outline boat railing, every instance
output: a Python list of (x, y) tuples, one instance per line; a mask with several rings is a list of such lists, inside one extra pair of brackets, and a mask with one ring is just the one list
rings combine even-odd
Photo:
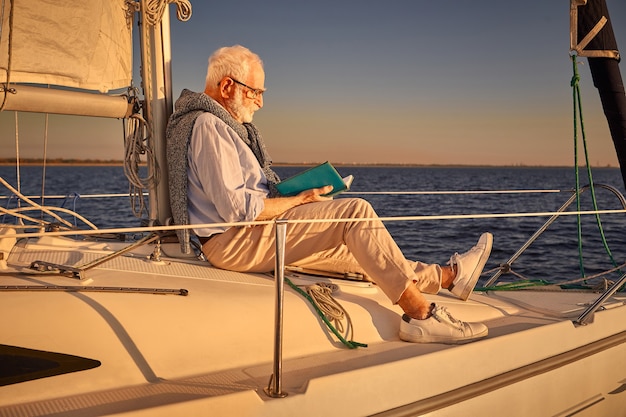
[[(565, 210), (569, 208), (574, 201), (576, 200), (577, 196), (590, 189), (590, 185), (588, 185), (581, 188), (579, 193), (573, 192), (571, 197), (554, 213), (547, 220), (505, 263), (501, 264), (499, 269), (488, 279), (484, 286), (485, 287), (492, 287), (502, 275), (511, 270), (511, 266), (537, 238), (543, 234), (556, 220), (564, 214)], [(626, 209), (626, 199), (620, 191), (613, 186), (602, 184), (595, 184), (595, 187), (606, 189), (615, 195), (621, 204), (623, 209)]]
[[(352, 222), (378, 220), (385, 222), (416, 221), (493, 219), (504, 218), (537, 217), (548, 217), (547, 221), (536, 231), (508, 261), (500, 265), (497, 271), (486, 281), (485, 288), (494, 287), (497, 280), (504, 274), (511, 271), (511, 266), (534, 241), (552, 224), (561, 216), (582, 215), (594, 215), (620, 213), (626, 212), (626, 198), (614, 187), (602, 184), (596, 184), (597, 187), (606, 189), (615, 195), (620, 201), (622, 209), (616, 210), (564, 211), (576, 200), (576, 192), (555, 212), (551, 211), (545, 212), (499, 213), (428, 215), (410, 216), (399, 216), (353, 219), (308, 219), (290, 220), (289, 223), (342, 222)], [(89, 230), (79, 229), (68, 223), (48, 226), (44, 233), (41, 221), (31, 227), (36, 231), (17, 233), (16, 238), (26, 237), (57, 236), (91, 237), (98, 236), (121, 236), (131, 233), (141, 234), (150, 233), (157, 235), (148, 241), (139, 242), (131, 245), (129, 250), (154, 241), (160, 241), (159, 237), (168, 232), (173, 232), (177, 230), (210, 227), (254, 226), (273, 224), (273, 220), (230, 223), (212, 223), (204, 225), (159, 225), (136, 227), (126, 227), (99, 229), (85, 220), (86, 224), (93, 228)], [(24, 217), (22, 210), (44, 210), (48, 214), (53, 215), (52, 211), (68, 212), (69, 210), (57, 207), (42, 207), (30, 199), (24, 196), (19, 197), (32, 206), (8, 210), (0, 208), (4, 214), (11, 214), (20, 218)], [(123, 249), (102, 260), (97, 265), (127, 251)], [(75, 267), (69, 266), (62, 269), (73, 274), (77, 277)], [(508, 191), (476, 191), (475, 193), (506, 192)], [(42, 262), (38, 267), (48, 267), (53, 265), (46, 265)], [(589, 189), (589, 185), (582, 188), (581, 193)], [(539, 190), (545, 192), (551, 192), (555, 190)], [(448, 190), (437, 193), (450, 193)], [(533, 192), (536, 190), (521, 190)]]
[(605, 301), (615, 294), (620, 288), (626, 284), (626, 274), (623, 274), (619, 280), (617, 281), (605, 291), (573, 322), (580, 325), (586, 325), (592, 320), (593, 314), (601, 308)]

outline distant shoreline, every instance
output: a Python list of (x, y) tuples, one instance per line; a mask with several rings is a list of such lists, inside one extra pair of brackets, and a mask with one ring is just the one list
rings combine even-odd
[[(474, 165), (448, 164), (420, 164), (366, 163), (350, 163), (332, 162), (335, 167), (379, 167), (383, 168), (390, 167), (412, 167), (435, 168), (520, 168), (568, 168), (572, 165), (527, 165), (523, 164), (507, 165), (488, 165), (478, 164)], [(50, 160), (45, 163), (46, 166), (123, 166), (125, 161), (113, 160), (57, 160)], [(303, 162), (299, 163), (291, 162), (277, 162), (272, 165), (276, 167), (308, 167), (317, 165), (319, 163), (311, 162)], [(39, 166), (43, 165), (43, 160), (26, 159), (19, 162), (19, 166)], [(15, 159), (0, 159), (0, 166), (14, 166), (16, 163)], [(620, 168), (610, 165), (592, 166), (592, 168)], [(145, 162), (141, 165), (145, 166)]]
[[(49, 160), (45, 162), (45, 166), (124, 166), (124, 161), (108, 160), (63, 160), (55, 159), (53, 160)], [(19, 166), (38, 166), (43, 165), (44, 161), (39, 159), (24, 159), (19, 161)], [(0, 159), (0, 166), (12, 166), (16, 165), (16, 159)]]
[[(123, 166), (123, 162), (77, 162), (73, 163), (53, 162), (48, 162), (44, 165), (49, 166), (119, 166)], [(40, 166), (43, 164), (40, 162), (20, 162), (19, 166)], [(0, 166), (14, 166), (16, 162), (0, 162)]]

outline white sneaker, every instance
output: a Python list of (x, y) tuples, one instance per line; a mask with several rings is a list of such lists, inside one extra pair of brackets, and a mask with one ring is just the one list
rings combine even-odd
[(481, 323), (468, 323), (456, 319), (443, 307), (438, 306), (433, 303), (431, 306), (431, 316), (423, 320), (413, 319), (404, 314), (401, 322), (399, 336), (403, 341), (418, 343), (435, 343), (458, 344), (465, 343), (488, 336), (488, 327)]
[(464, 301), (468, 299), (476, 284), (488, 259), (492, 249), (493, 237), (491, 233), (483, 233), (480, 237), (478, 243), (468, 251), (461, 255), (455, 253), (447, 264), (453, 267), (456, 264), (457, 270), (456, 276), (452, 284), (448, 289), (450, 291), (459, 298)]

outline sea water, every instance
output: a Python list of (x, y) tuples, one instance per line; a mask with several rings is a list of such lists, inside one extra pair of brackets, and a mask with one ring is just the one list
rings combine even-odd
[[(386, 221), (386, 225), (407, 258), (432, 263), (446, 263), (454, 252), (462, 253), (473, 245), (482, 232), (489, 231), (494, 235), (494, 248), (485, 270), (494, 270), (507, 261), (548, 219), (547, 215), (527, 217), (511, 213), (551, 213), (556, 211), (569, 199), (576, 184), (575, 168), (485, 167), (389, 167), (339, 166), (338, 170), (342, 176), (352, 174), (355, 178), (351, 190), (337, 198), (366, 198), (381, 217), (426, 216), (426, 221)], [(609, 269), (626, 261), (626, 214), (605, 214), (600, 216), (600, 227), (595, 215), (581, 215), (580, 236), (577, 215), (559, 217), (511, 266), (514, 271), (526, 278), (562, 281), (580, 277), (582, 268), (587, 277)], [(70, 209), (80, 214), (101, 229), (138, 226), (142, 223), (133, 214), (128, 194), (129, 186), (121, 166), (47, 166), (44, 190), (46, 195), (57, 195), (61, 198), (46, 198), (45, 204)], [(598, 210), (622, 209), (622, 204), (616, 196), (598, 184), (608, 184), (624, 195), (624, 184), (618, 168), (594, 168), (592, 173)], [(19, 188), (24, 195), (40, 195), (42, 190), (42, 168), (38, 166), (21, 166)], [(17, 189), (18, 183), (15, 167), (0, 166), (0, 176)], [(283, 179), (302, 170), (301, 166), (280, 166), (275, 169)], [(581, 210), (593, 210), (592, 193), (586, 190), (581, 196)], [(7, 208), (15, 205), (10, 193), (2, 186), (0, 206)], [(580, 186), (590, 184), (586, 170), (580, 169), (579, 177)], [(0, 222), (14, 222), (12, 218), (0, 215)], [(104, 198), (105, 194), (127, 194), (122, 197)], [(427, 218), (442, 215), (454, 217), (450, 219)], [(621, 275), (617, 272), (609, 275), (609, 279), (616, 279)], [(577, 210), (575, 201), (567, 211)], [(28, 212), (33, 217), (40, 216), (39, 212)], [(78, 227), (87, 228), (82, 222), (76, 221)], [(475, 215), (468, 218), (457, 218), (461, 215)], [(457, 193), (470, 190), (469, 194)], [(492, 274), (486, 273), (483, 280)]]

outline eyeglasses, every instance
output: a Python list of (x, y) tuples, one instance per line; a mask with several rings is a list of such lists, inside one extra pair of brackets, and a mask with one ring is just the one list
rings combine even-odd
[(231, 77), (228, 77), (234, 82), (246, 88), (246, 97), (250, 99), (255, 99), (258, 97), (262, 97), (264, 93), (267, 90), (261, 89), (256, 89), (249, 86)]

